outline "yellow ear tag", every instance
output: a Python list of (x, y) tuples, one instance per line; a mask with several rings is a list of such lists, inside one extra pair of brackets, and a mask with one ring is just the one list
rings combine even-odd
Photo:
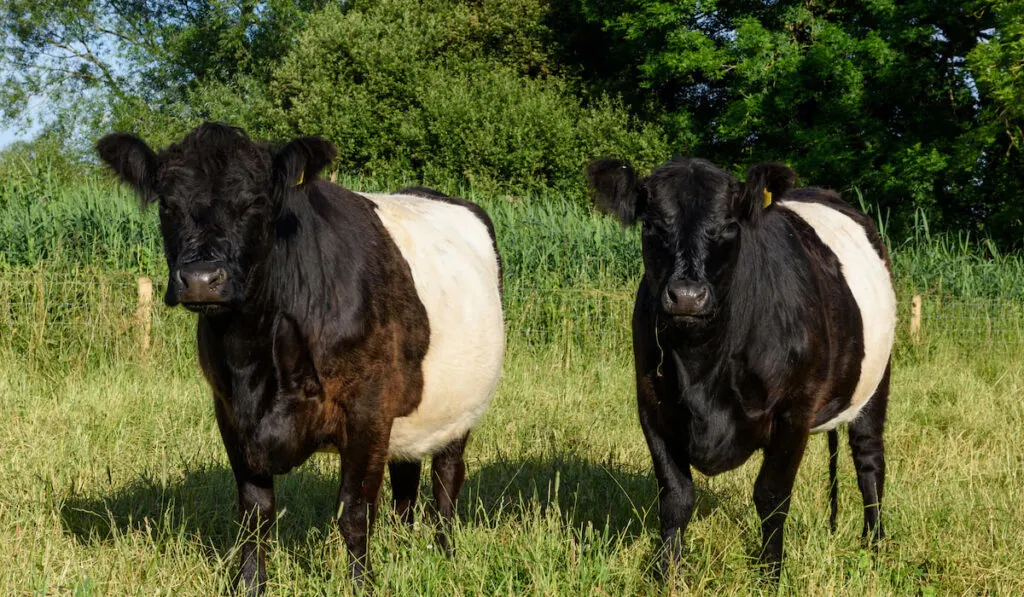
[(772, 202), (772, 193), (766, 189), (764, 189), (763, 194), (763, 208), (766, 208), (770, 206)]
[(300, 174), (300, 177), (297, 183), (296, 182), (296, 186), (298, 186), (302, 184), (304, 180), (304, 172), (303, 170)]

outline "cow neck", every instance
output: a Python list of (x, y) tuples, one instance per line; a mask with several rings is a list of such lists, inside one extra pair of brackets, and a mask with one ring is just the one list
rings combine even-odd
[(694, 384), (714, 385), (714, 379), (718, 372), (721, 355), (722, 343), (727, 327), (727, 314), (720, 310), (707, 322), (696, 324), (684, 324), (667, 327), (658, 326), (658, 340), (664, 351), (663, 362), (672, 364), (677, 373), (677, 381), (681, 391)]
[(240, 311), (214, 316), (199, 315), (198, 336), (200, 360), (208, 380), (214, 388), (215, 394), (222, 403), (226, 415), (234, 428), (245, 434), (255, 429), (258, 424), (268, 400), (272, 399), (276, 384), (273, 374), (270, 334), (272, 322)]
[(364, 199), (331, 184), (331, 196), (323, 194), (319, 184), (306, 186), (306, 193), (291, 193), (275, 225), (275, 240), (263, 267), (258, 269), (254, 280), (256, 316), (287, 312), (295, 321), (310, 343), (324, 347), (359, 341), (365, 335), (371, 310), (369, 297), (373, 296), (375, 286), (383, 283), (369, 274), (374, 270), (374, 249), (380, 244), (376, 238), (379, 233), (370, 222), (372, 212)]

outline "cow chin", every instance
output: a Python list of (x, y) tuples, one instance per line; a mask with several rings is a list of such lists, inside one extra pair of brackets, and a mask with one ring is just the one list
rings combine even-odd
[(165, 304), (169, 307), (181, 306), (189, 311), (202, 315), (210, 316), (221, 315), (229, 313), (236, 309), (239, 303), (229, 298), (221, 300), (210, 300), (200, 301), (188, 299), (193, 297), (182, 296), (177, 292), (169, 288), (165, 295), (164, 300)]
[(699, 314), (681, 314), (662, 311), (660, 314), (660, 319), (667, 324), (674, 327), (701, 327), (709, 325), (713, 318), (714, 313), (710, 312)]
[(232, 311), (231, 304), (226, 302), (218, 303), (188, 303), (184, 302), (180, 304), (188, 310), (201, 315), (209, 316), (213, 316), (226, 314)]

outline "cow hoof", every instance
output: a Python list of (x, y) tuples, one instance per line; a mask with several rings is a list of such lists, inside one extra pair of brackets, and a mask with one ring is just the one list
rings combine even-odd
[(445, 556), (446, 558), (451, 559), (455, 557), (455, 550), (454, 543), (445, 532), (440, 531), (435, 534), (435, 543)]

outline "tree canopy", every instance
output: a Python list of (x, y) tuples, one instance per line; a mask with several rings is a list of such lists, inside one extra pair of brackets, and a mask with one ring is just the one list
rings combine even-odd
[(323, 134), (339, 145), (338, 167), (347, 172), (517, 193), (548, 189), (583, 197), (581, 167), (589, 157), (608, 156), (630, 159), (645, 169), (677, 153), (705, 157), (741, 173), (754, 160), (782, 160), (795, 168), (806, 184), (859, 192), (895, 235), (907, 230), (917, 213), (927, 214), (934, 228), (988, 235), (1007, 248), (1024, 245), (1024, 203), (1016, 199), (1024, 185), (1024, 0), (909, 1), (595, 0), (269, 0), (0, 0), (2, 37), (0, 114), (8, 123), (22, 121), (30, 101), (46, 100), (47, 134), (80, 143), (112, 129), (135, 131), (159, 144), (173, 139), (202, 119), (214, 118), (242, 125), (256, 136), (281, 140), (296, 134)]
[(1020, 140), (1024, 91), (1020, 1), (971, 0), (955, 3), (883, 0), (867, 2), (766, 2), (743, 0), (688, 0), (681, 2), (581, 0), (584, 32), (576, 36), (574, 53), (592, 85), (631, 95), (631, 105), (648, 119), (662, 123), (672, 147), (739, 168), (750, 161), (773, 159), (789, 162), (808, 183), (846, 190), (856, 187), (897, 226), (909, 222), (916, 209), (934, 215), (943, 226), (1002, 235), (1008, 242), (1020, 242), (1024, 209), (1009, 191), (1024, 184)]

